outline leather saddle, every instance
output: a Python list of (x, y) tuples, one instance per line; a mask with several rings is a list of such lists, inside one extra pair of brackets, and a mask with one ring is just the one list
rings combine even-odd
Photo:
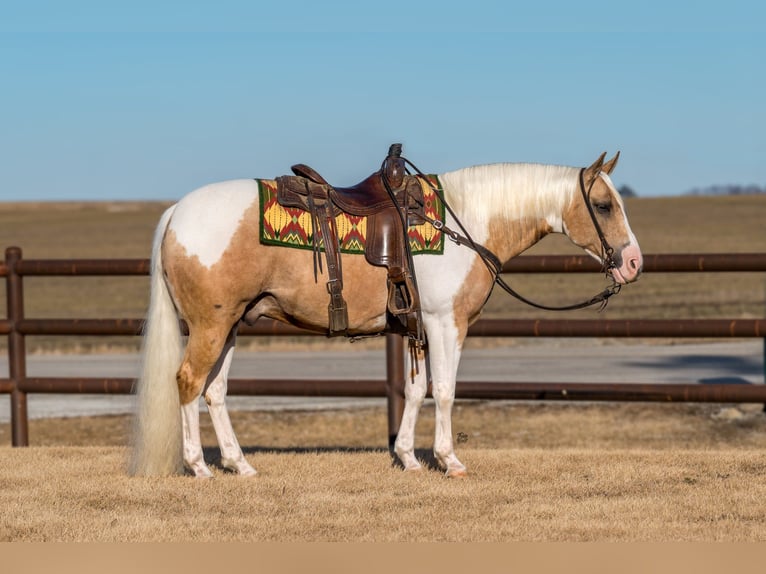
[[(371, 216), (393, 206), (392, 198), (383, 181), (383, 176), (381, 171), (376, 172), (354, 186), (348, 187), (333, 187), (320, 175), (310, 167), (304, 164), (297, 164), (291, 167), (298, 178), (304, 178), (315, 184), (312, 188), (312, 193), (315, 198), (325, 198), (329, 196), (337, 210), (357, 216)], [(423, 195), (422, 190), (415, 177), (405, 176), (402, 181), (393, 190), (399, 208), (405, 207), (403, 199), (405, 195), (409, 200), (408, 208), (417, 209), (423, 204)], [(397, 184), (389, 178), (390, 185)]]
[[(342, 294), (342, 268), (335, 219), (339, 213), (367, 217), (365, 255), (369, 264), (387, 268), (388, 299), (387, 306), (389, 331), (409, 335), (411, 339), (424, 343), (420, 318), (420, 308), (407, 231), (410, 225), (423, 223), (425, 219), (423, 191), (417, 178), (406, 173), (404, 160), (400, 157), (401, 145), (393, 144), (380, 170), (352, 187), (334, 187), (309, 166), (302, 164), (292, 166), (293, 175), (277, 177), (277, 202), (284, 206), (302, 209), (310, 213), (314, 232), (314, 273), (317, 280), (317, 269), (322, 270), (320, 248), (324, 248), (328, 277), (327, 288), (330, 295), (329, 316), (329, 336), (347, 334), (348, 325), (347, 306)], [(316, 232), (317, 228), (322, 235), (321, 247)]]

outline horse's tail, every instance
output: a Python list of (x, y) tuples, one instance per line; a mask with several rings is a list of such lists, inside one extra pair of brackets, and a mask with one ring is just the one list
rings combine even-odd
[(176, 382), (176, 373), (182, 360), (183, 344), (176, 311), (164, 278), (161, 251), (162, 240), (175, 207), (171, 206), (162, 216), (155, 232), (152, 251), (150, 303), (145, 325), (142, 349), (142, 371), (134, 390), (137, 396), (137, 408), (133, 436), (133, 446), (129, 468), (129, 474), (143, 476), (163, 476), (181, 473), (183, 469), (182, 443), (182, 427), (179, 394)]

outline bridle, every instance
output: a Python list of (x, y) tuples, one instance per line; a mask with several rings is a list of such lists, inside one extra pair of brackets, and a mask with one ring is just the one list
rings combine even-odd
[[(585, 168), (581, 168), (578, 177), (578, 186), (601, 245), (602, 270), (613, 283), (596, 295), (582, 302), (563, 306), (550, 306), (534, 302), (518, 293), (501, 277), (502, 263), (496, 255), (489, 249), (475, 242), (465, 228), (447, 202), (439, 189), (431, 183), (430, 179), (406, 158), (402, 158), (429, 186), (445, 207), (457, 224), (463, 235), (450, 229), (441, 221), (428, 218), (429, 223), (442, 232), (454, 242), (459, 245), (464, 245), (475, 251), (484, 263), (493, 278), (493, 285), (498, 285), (506, 292), (522, 302), (539, 309), (555, 311), (576, 310), (600, 304), (599, 311), (604, 309), (608, 303), (609, 298), (619, 293), (621, 289), (621, 284), (617, 283), (610, 271), (618, 267), (614, 257), (614, 249), (607, 240), (590, 201), (590, 195), (595, 179), (591, 182), (586, 191), (584, 179)], [(485, 301), (489, 300), (491, 289)]]
[(608, 242), (595, 214), (593, 207), (590, 200), (590, 196), (592, 188), (595, 182), (595, 178), (590, 184), (586, 193), (585, 189), (584, 178), (585, 168), (581, 168), (578, 177), (580, 191), (594, 227), (598, 235), (602, 251), (601, 256), (603, 265), (601, 270), (608, 274), (613, 269), (619, 268), (614, 258), (614, 249)]

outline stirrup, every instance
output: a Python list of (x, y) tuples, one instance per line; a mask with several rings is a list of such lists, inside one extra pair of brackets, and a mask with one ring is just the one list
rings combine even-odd
[(402, 315), (411, 313), (417, 309), (419, 305), (418, 296), (411, 277), (408, 272), (404, 272), (396, 278), (388, 277), (389, 288), (387, 306), (389, 311), (394, 315)]

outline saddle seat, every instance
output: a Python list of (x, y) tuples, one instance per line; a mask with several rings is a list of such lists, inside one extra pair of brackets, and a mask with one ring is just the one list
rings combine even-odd
[[(298, 176), (309, 180), (318, 186), (308, 185), (305, 193), (311, 193), (316, 201), (326, 201), (328, 197), (339, 210), (352, 215), (361, 216), (369, 216), (392, 207), (392, 199), (384, 185), (382, 175), (380, 171), (374, 173), (355, 185), (348, 187), (333, 187), (320, 175), (316, 171), (304, 164), (296, 164), (290, 168)], [(408, 208), (417, 210), (417, 206), (423, 206), (423, 195), (422, 190), (416, 178), (407, 176), (404, 180), (405, 184), (393, 190), (400, 209), (405, 207), (402, 200), (405, 195), (410, 198)]]

